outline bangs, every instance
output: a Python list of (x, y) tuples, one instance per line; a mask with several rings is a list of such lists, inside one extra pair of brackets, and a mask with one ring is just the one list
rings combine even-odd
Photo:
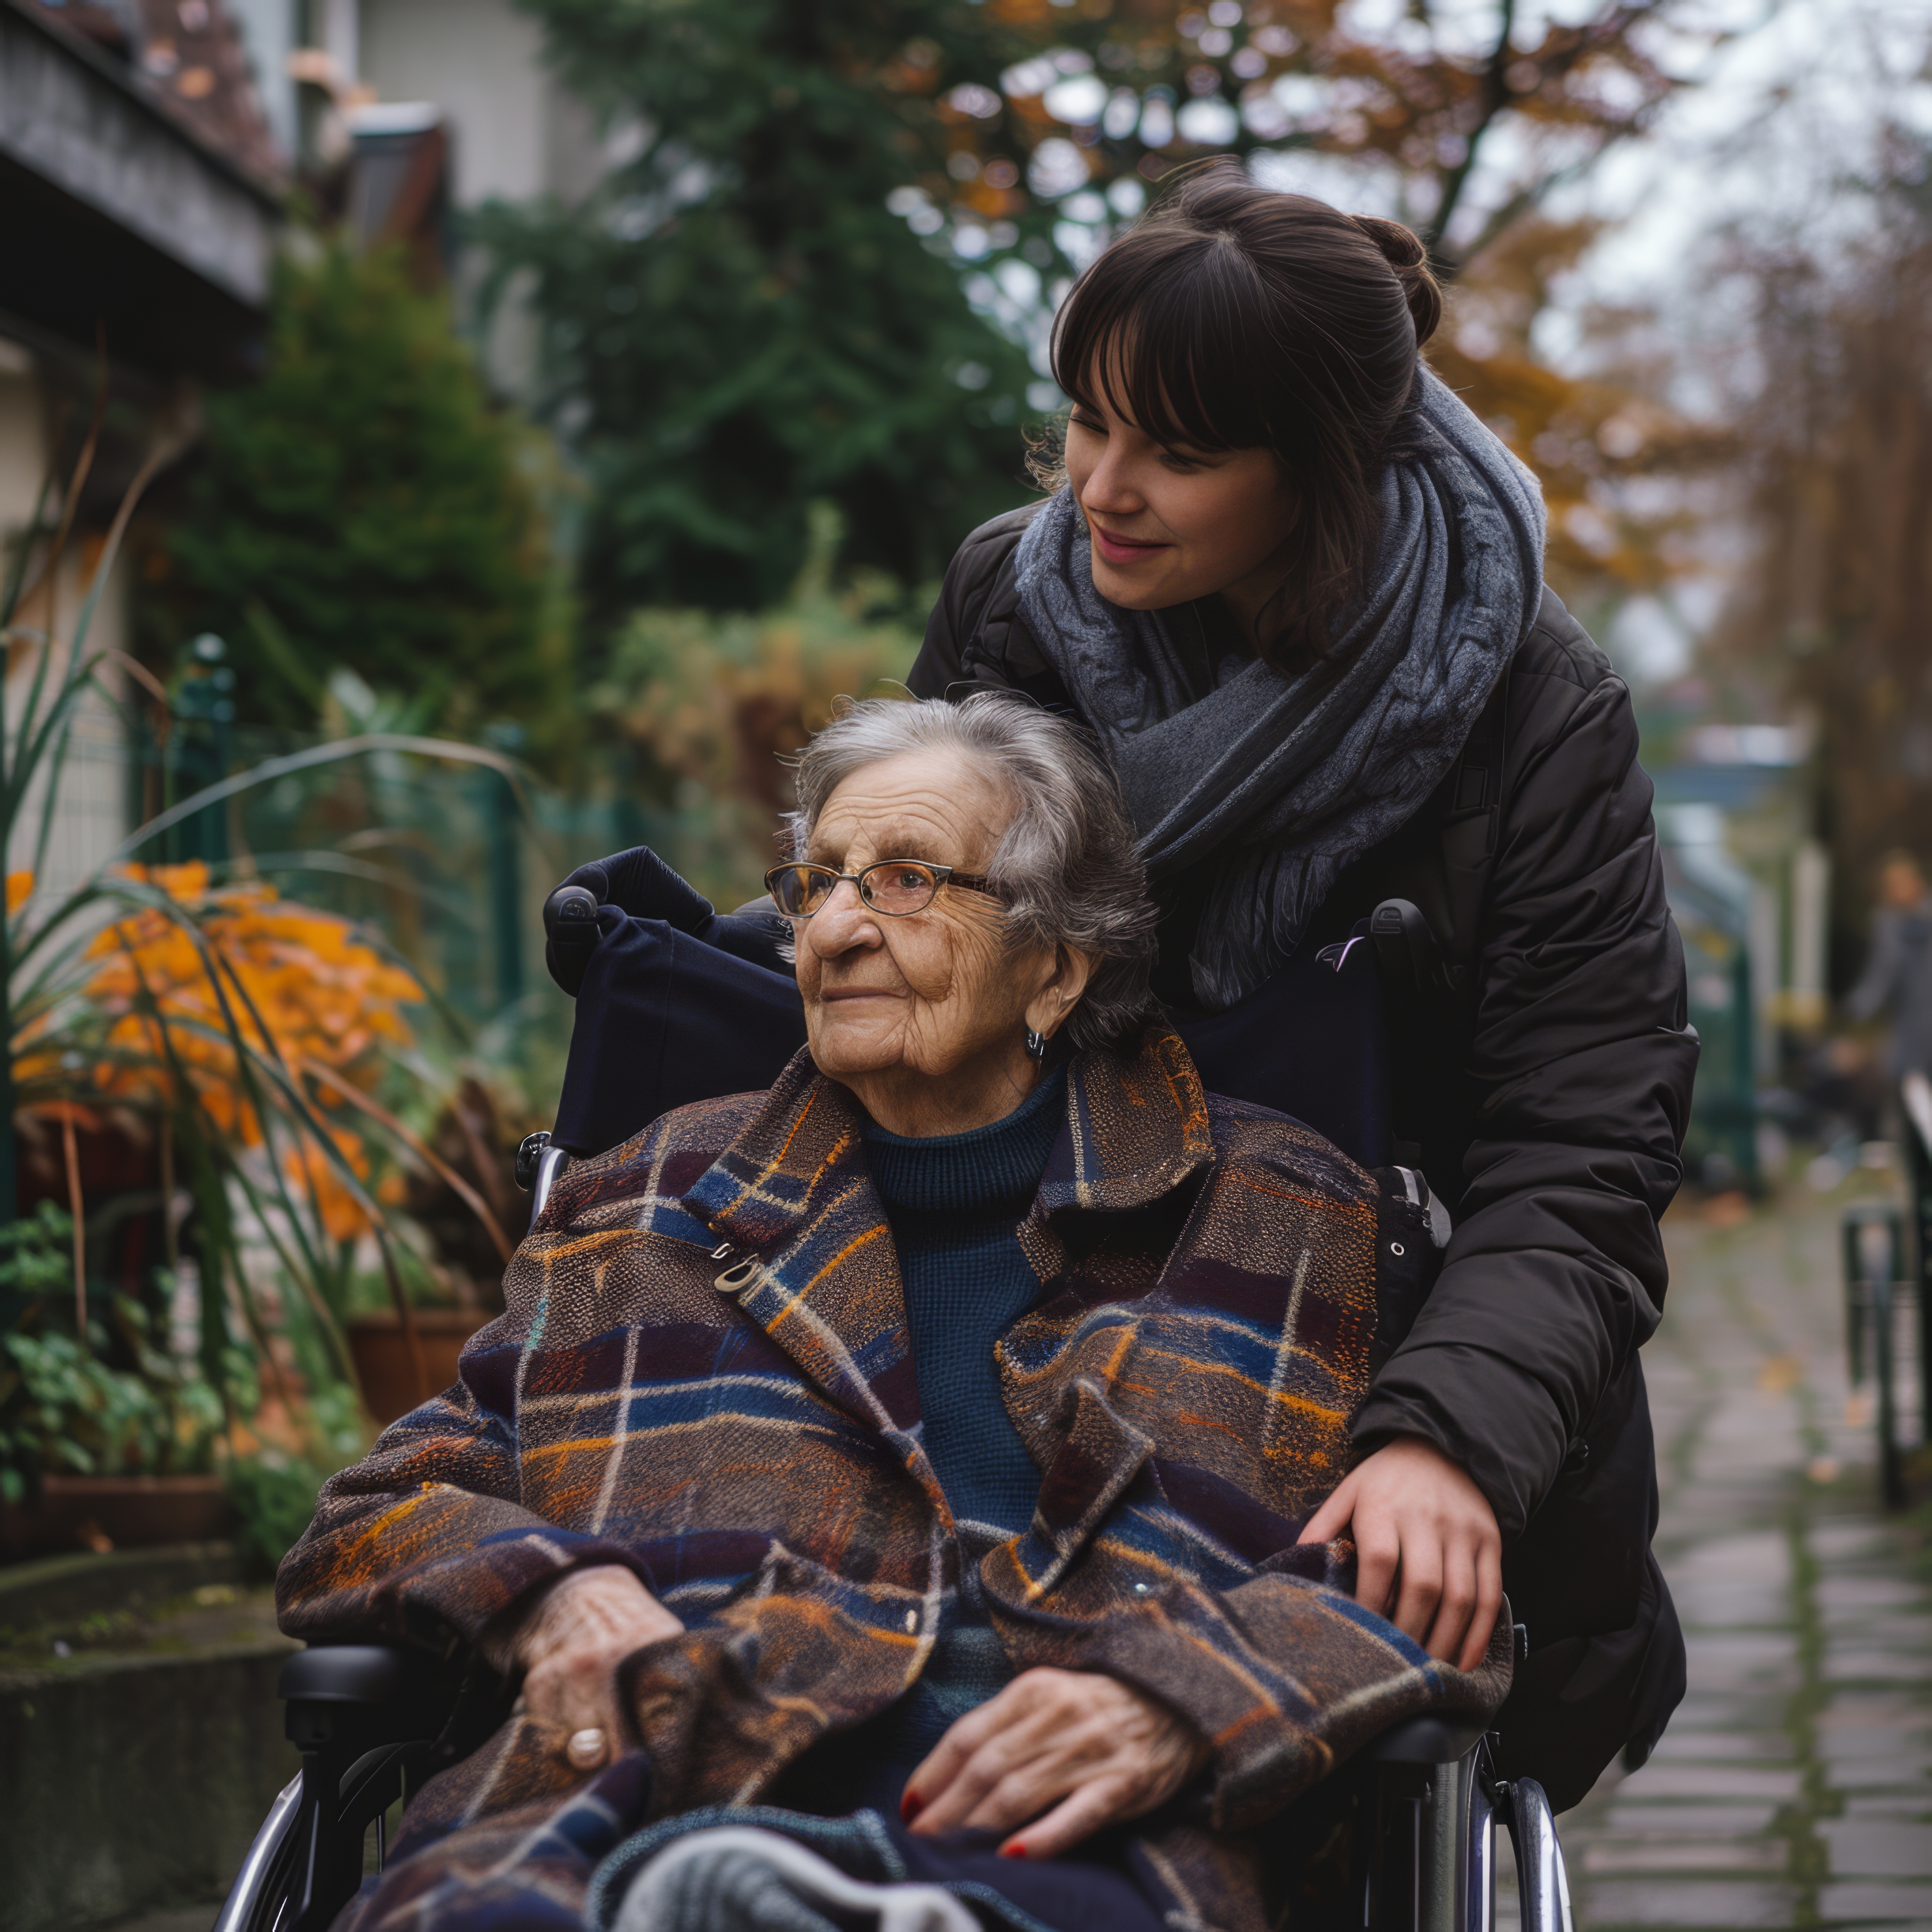
[(1053, 373), (1064, 394), (1090, 410), (1103, 404), (1161, 443), (1208, 452), (1270, 446), (1282, 450), (1287, 428), (1270, 406), (1271, 383), (1256, 384), (1255, 374), (1281, 359), (1269, 321), (1270, 292), (1246, 254), (1225, 236), (1141, 231), (1141, 248), (1117, 248), (1100, 257), (1067, 300), (1054, 334)]

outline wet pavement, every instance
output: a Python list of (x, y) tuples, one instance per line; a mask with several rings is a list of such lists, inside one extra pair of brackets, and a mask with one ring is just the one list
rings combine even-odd
[(1737, 1201), (1676, 1210), (1666, 1222), (1673, 1272), (1667, 1318), (1645, 1354), (1658, 1432), (1664, 1508), (1657, 1546), (1687, 1632), (1690, 1690), (1652, 1763), (1630, 1777), (1609, 1776), (1562, 1824), (1580, 1928), (1932, 1927), (1932, 1556), (1922, 1532), (1932, 1515), (1891, 1520), (1877, 1509), (1869, 1395), (1847, 1388), (1837, 1239), (1843, 1198), (1884, 1189), (1884, 1176), (1870, 1174), (1825, 1200), (1794, 1188), (1778, 1208), (1748, 1213)]

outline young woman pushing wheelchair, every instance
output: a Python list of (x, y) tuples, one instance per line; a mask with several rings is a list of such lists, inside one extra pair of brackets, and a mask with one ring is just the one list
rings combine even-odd
[(1161, 916), (1154, 988), (1174, 1017), (1226, 1013), (1257, 1064), (1270, 1056), (1274, 976), (1352, 934), (1388, 898), (1419, 907), (1442, 954), (1432, 983), (1414, 988), (1394, 1071), (1397, 1126), (1456, 1223), (1439, 1280), (1355, 1424), (1360, 1460), (1322, 1513), (1324, 1534), (1352, 1528), (1362, 1557), (1359, 1596), (1445, 1658), (1471, 1642), (1502, 1582), (1530, 1650), (1501, 1724), (1504, 1751), (1571, 1802), (1620, 1748), (1640, 1762), (1682, 1694), (1682, 1635), (1648, 1546), (1656, 1508), (1652, 1438), (1637, 1351), (1660, 1320), (1667, 1276), (1657, 1222), (1676, 1189), (1696, 1052), (1627, 688), (1542, 579), (1544, 510), (1536, 481), (1418, 359), (1442, 308), (1420, 244), (1406, 228), (1253, 187), (1236, 164), (1194, 170), (1080, 278), (1056, 322), (1054, 373), (1072, 404), (1059, 450), (1035, 452), (1035, 472), (1054, 494), (974, 531), (955, 556), (909, 682), (920, 697), (1010, 688), (1078, 718), (1098, 736), (1137, 824)]

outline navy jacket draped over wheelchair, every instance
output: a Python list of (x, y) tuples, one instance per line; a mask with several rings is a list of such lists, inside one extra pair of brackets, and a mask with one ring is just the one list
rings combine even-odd
[[(1438, 791), (1409, 823), (1343, 874), (1286, 970), (1233, 1009), (1212, 1016), (1172, 1010), (1209, 1090), (1277, 1108), (1310, 1124), (1368, 1165), (1398, 1155), (1420, 1166), (1456, 1223), (1440, 1276), (1408, 1336), (1378, 1375), (1354, 1429), (1358, 1446), (1409, 1432), (1432, 1442), (1472, 1475), (1494, 1508), (1505, 1542), (1504, 1587), (1531, 1648), (1499, 1723), (1501, 1767), (1539, 1778), (1559, 1807), (1579, 1798), (1614, 1756), (1646, 1756), (1684, 1692), (1683, 1639), (1650, 1543), (1657, 1516), (1654, 1450), (1638, 1350), (1660, 1322), (1668, 1277), (1658, 1221), (1676, 1191), (1697, 1050), (1627, 687), (1558, 600), (1546, 593), (1538, 621)], [(572, 874), (600, 900), (595, 949), (552, 968), (579, 1004), (555, 1140), (578, 1154), (614, 1146), (664, 1107), (764, 1084), (805, 1039), (802, 1016), (773, 916), (722, 915), (642, 848)], [(977, 532), (956, 558), (910, 681), (917, 696), (1005, 686), (1078, 715), (1018, 618), (1011, 567), (1018, 517)], [(1419, 906), (1445, 954), (1443, 987), (1389, 994), (1384, 1028), (1364, 945), (1340, 974), (1321, 964), (1388, 898)], [(1163, 892), (1165, 949), (1185, 890)]]

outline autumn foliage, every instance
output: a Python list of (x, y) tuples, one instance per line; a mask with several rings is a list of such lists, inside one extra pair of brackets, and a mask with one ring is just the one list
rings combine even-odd
[[(86, 943), (74, 994), (29, 1022), (16, 1047), (15, 1076), (23, 1111), (50, 1112), (78, 1102), (167, 1114), (191, 1101), (220, 1136), (239, 1150), (265, 1145), (261, 1068), (247, 1063), (251, 1057), (279, 1071), (313, 1108), (343, 1111), (344, 1087), (368, 1092), (376, 1086), (388, 1055), (414, 1043), (405, 1009), (424, 997), (414, 977), (361, 939), (347, 920), (281, 898), (273, 887), (256, 879), (214, 886), (205, 863), (130, 868), (125, 879), (170, 901), (128, 914), (104, 927)], [(292, 1145), (285, 1129), (275, 1150), (290, 1182), (310, 1199), (332, 1239), (352, 1240), (368, 1226), (368, 1216), (336, 1163), (312, 1136)], [(341, 1162), (361, 1180), (371, 1171), (368, 1152), (356, 1130), (332, 1119), (326, 1127)], [(10, 878), (9, 898), (24, 897), (30, 881)], [(80, 1047), (87, 1064), (76, 1073), (70, 1062)]]

